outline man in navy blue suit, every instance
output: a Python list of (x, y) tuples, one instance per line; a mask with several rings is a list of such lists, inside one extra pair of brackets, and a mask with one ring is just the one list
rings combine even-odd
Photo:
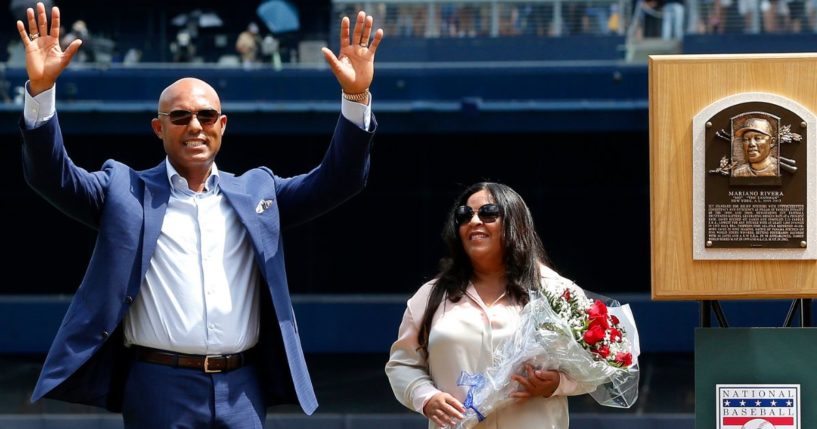
[(315, 411), (317, 403), (302, 352), (285, 275), (281, 230), (317, 217), (361, 191), (367, 179), (371, 141), (377, 124), (371, 113), (369, 88), (374, 74), (374, 55), (383, 36), (382, 30), (372, 31), (372, 18), (361, 11), (350, 35), (350, 19), (342, 18), (339, 56), (323, 47), (324, 55), (342, 89), (342, 113), (322, 164), (308, 173), (283, 179), (264, 166), (236, 175), (218, 169), (215, 162), (227, 124), (217, 93), (209, 84), (194, 78), (181, 78), (162, 91), (152, 127), (168, 155), (157, 166), (140, 172), (111, 159), (98, 171), (88, 171), (74, 164), (64, 148), (55, 105), (55, 83), (83, 42), (75, 40), (63, 51), (59, 44), (60, 12), (52, 7), (50, 29), (44, 5), (38, 2), (36, 10), (27, 10), (27, 25), (18, 20), (17, 27), (26, 49), (27, 93), (21, 126), (25, 177), (30, 186), (61, 211), (98, 231), (90, 264), (52, 344), (31, 399), (46, 397), (122, 411), (126, 428), (174, 428), (189, 427), (262, 428), (268, 405), (297, 402), (308, 415)]

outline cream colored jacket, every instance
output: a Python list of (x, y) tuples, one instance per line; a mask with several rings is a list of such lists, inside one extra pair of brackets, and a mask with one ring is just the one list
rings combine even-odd
[[(491, 364), (494, 351), (504, 339), (511, 337), (519, 324), (522, 306), (512, 301), (511, 296), (503, 295), (494, 303), (483, 303), (473, 285), (469, 285), (463, 298), (455, 304), (444, 298), (433, 317), (429, 341), (429, 358), (425, 360), (418, 350), (418, 333), (434, 280), (423, 285), (409, 300), (399, 330), (398, 337), (391, 347), (390, 358), (385, 369), (395, 396), (403, 405), (421, 414), (425, 403), (438, 392), (443, 391), (449, 393), (461, 402), (465, 400), (468, 387), (456, 385), (460, 372), (483, 373)], [(559, 386), (551, 397), (531, 398), (503, 408), (487, 416), (475, 429), (567, 429), (569, 425), (567, 396), (587, 393), (594, 388), (574, 382), (562, 374)], [(558, 274), (543, 266), (543, 282), (560, 278)], [(429, 419), (429, 428), (438, 428)]]

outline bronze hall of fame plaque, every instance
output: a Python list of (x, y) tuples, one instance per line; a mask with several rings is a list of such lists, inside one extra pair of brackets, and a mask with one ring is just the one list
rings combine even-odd
[(798, 115), (779, 106), (768, 103), (740, 103), (722, 110), (707, 121), (705, 163), (708, 175), (705, 184), (705, 238), (707, 247), (770, 248), (806, 247), (806, 179), (809, 172), (806, 165), (808, 142), (804, 137), (807, 124)]
[[(809, 201), (813, 200), (814, 190), (809, 188), (809, 175), (814, 175), (812, 148), (815, 142), (813, 137), (814, 115), (792, 101), (768, 94), (751, 93), (735, 96), (715, 107), (711, 106), (695, 118), (694, 125), (703, 128), (693, 137), (696, 153), (703, 156), (695, 161), (696, 177), (703, 177), (702, 183), (694, 183), (694, 190), (703, 201), (694, 201), (696, 211), (694, 220), (699, 230), (695, 234), (696, 250), (732, 249), (754, 249), (754, 254), (767, 256), (777, 250), (787, 249), (796, 250), (795, 254), (787, 254), (793, 258), (814, 257), (814, 252), (807, 252), (813, 222), (809, 222)], [(811, 247), (817, 247), (816, 241)]]

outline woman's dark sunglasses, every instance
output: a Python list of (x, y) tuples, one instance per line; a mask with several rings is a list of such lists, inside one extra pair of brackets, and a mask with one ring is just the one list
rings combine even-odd
[[(500, 216), (500, 207), (495, 204), (484, 204), (477, 210), (477, 214), (480, 220), (484, 223), (491, 223), (496, 221)], [(470, 222), (474, 215), (473, 209), (468, 206), (464, 205), (456, 208), (454, 214), (454, 218), (457, 226), (461, 226), (462, 224)]]
[(158, 115), (166, 115), (172, 124), (177, 125), (187, 125), (192, 119), (195, 114), (200, 124), (204, 126), (208, 126), (214, 124), (222, 114), (218, 111), (213, 109), (207, 109), (194, 112), (183, 110), (175, 110), (168, 112), (158, 112)]

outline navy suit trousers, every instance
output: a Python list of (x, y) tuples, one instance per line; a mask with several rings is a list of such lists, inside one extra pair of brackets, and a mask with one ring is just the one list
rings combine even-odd
[(125, 386), (123, 406), (124, 429), (154, 429), (158, 428), (177, 429), (221, 428), (228, 429), (262, 429), (266, 415), (265, 401), (259, 383), (256, 367), (252, 364), (224, 373), (205, 373), (200, 370), (174, 367), (137, 361), (133, 361)]

